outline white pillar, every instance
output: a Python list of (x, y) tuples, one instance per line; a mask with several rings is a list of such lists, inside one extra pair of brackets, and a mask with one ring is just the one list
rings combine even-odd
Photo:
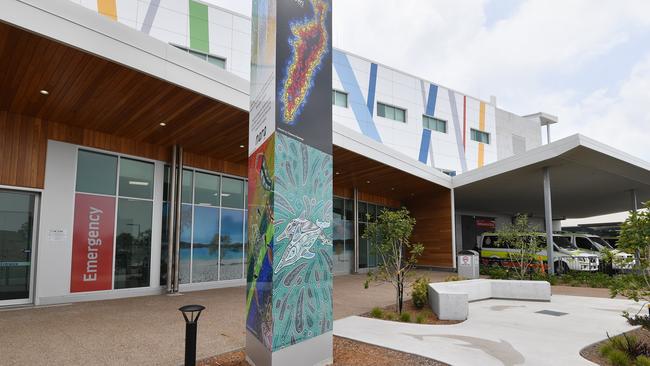
[(552, 208), (551, 188), (550, 177), (550, 167), (543, 167), (544, 185), (544, 195), (545, 217), (545, 223), (547, 243), (547, 256), (548, 274), (554, 274), (553, 259), (553, 231)]

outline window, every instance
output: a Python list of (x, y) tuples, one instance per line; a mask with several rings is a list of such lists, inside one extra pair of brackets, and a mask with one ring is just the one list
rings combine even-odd
[(576, 237), (576, 246), (581, 249), (586, 250), (594, 250), (591, 243), (589, 239), (582, 237)]
[(490, 144), (490, 134), (486, 132), (480, 131), (475, 129), (471, 129), (471, 139), (480, 143)]
[(189, 53), (192, 55), (210, 63), (224, 69), (226, 68), (226, 59), (218, 56), (205, 53), (197, 50), (189, 49), (189, 48), (173, 44), (171, 45), (181, 50)]
[(378, 116), (397, 121), (406, 123), (406, 110), (398, 107), (391, 106), (378, 102), (377, 105), (377, 112)]
[[(187, 167), (183, 172), (181, 201), (182, 200), (181, 212), (180, 255), (179, 261), (180, 283), (185, 284), (241, 279), (244, 275), (244, 256), (246, 201), (245, 180), (233, 178), (219, 174), (199, 171)], [(165, 178), (169, 179), (170, 167), (166, 166)], [(161, 273), (165, 270), (166, 262), (161, 261)], [(168, 205), (164, 201), (163, 209), (168, 211)], [(167, 217), (167, 212), (163, 212), (163, 217)], [(165, 230), (162, 236), (166, 238)]]
[(153, 199), (153, 187), (154, 165), (150, 163), (124, 158), (120, 160), (119, 195), (126, 197), (149, 199)]
[(423, 115), (423, 128), (426, 129), (433, 131), (441, 132), (443, 133), (447, 133), (447, 122), (443, 120), (432, 117), (425, 115)]
[(499, 246), (497, 245), (498, 239), (498, 237), (494, 236), (485, 236), (483, 239), (482, 248), (498, 248)]
[(79, 192), (109, 195), (115, 195), (116, 191), (117, 157), (110, 155), (82, 150), (78, 152), (77, 168), (76, 189)]
[(347, 93), (335, 90), (332, 90), (332, 104), (338, 106), (346, 108), (348, 107), (348, 95)]

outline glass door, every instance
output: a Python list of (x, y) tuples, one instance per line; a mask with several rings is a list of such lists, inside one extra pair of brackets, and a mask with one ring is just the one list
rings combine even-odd
[(35, 210), (37, 198), (36, 193), (0, 190), (0, 306), (5, 305), (31, 303), (31, 288), (33, 269), (33, 250), (35, 219)]

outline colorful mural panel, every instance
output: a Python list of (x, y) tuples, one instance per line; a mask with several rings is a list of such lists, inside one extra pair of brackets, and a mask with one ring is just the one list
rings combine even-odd
[(273, 266), (274, 270), (273, 303), (274, 326), (273, 343), (273, 351), (328, 332), (332, 329), (332, 156), (281, 134), (277, 134), (275, 155), (276, 163), (274, 205), (275, 235)]
[(273, 278), (273, 257), (274, 215), (273, 211), (274, 191), (273, 175), (274, 171), (274, 146), (275, 138), (272, 136), (249, 157), (248, 168), (249, 172), (248, 191), (248, 227), (247, 264), (246, 327), (264, 346), (270, 350), (273, 344), (272, 282)]

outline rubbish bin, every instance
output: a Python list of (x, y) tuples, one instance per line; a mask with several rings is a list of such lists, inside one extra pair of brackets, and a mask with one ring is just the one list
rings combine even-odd
[(470, 279), (478, 279), (480, 274), (479, 273), (479, 262), (480, 256), (478, 252), (473, 250), (464, 250), (459, 252), (457, 256), (457, 262), (458, 276), (463, 278)]

